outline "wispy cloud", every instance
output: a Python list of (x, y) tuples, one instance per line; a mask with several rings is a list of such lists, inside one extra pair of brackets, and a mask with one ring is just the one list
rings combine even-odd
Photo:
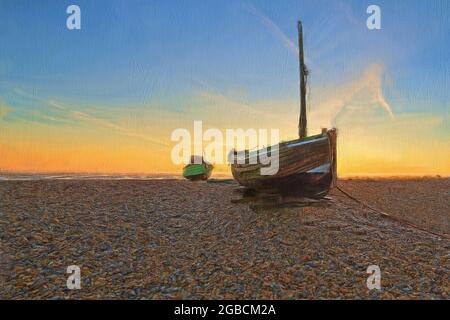
[(244, 7), (248, 12), (259, 18), (261, 22), (276, 38), (282, 42), (284, 46), (292, 52), (298, 55), (298, 45), (293, 41), (281, 30), (279, 26), (274, 23), (271, 19), (264, 14), (254, 6), (249, 4), (245, 4)]
[[(383, 85), (384, 71), (382, 65), (374, 64), (369, 66), (358, 76), (340, 85), (313, 89), (312, 99), (308, 113), (309, 134), (319, 133), (321, 127), (337, 126), (339, 132), (338, 141), (339, 173), (343, 175), (367, 175), (384, 174), (394, 175), (398, 174), (411, 175), (436, 174), (448, 175), (450, 168), (448, 162), (449, 152), (448, 139), (444, 133), (448, 119), (445, 115), (429, 113), (410, 113), (404, 112), (395, 114), (392, 107), (383, 94)], [(244, 128), (279, 128), (281, 140), (293, 139), (297, 138), (298, 101), (292, 100), (254, 101), (215, 92), (201, 92), (193, 103), (193, 108), (189, 110), (189, 115), (193, 117), (203, 116), (204, 123), (223, 128), (228, 126)], [(222, 115), (219, 119), (216, 114)]]
[[(308, 123), (310, 128), (314, 130), (324, 127), (338, 126), (365, 119), (369, 120), (371, 116), (379, 111), (380, 117), (387, 121), (396, 119), (391, 106), (384, 96), (383, 91), (383, 77), (384, 71), (382, 65), (374, 64), (369, 66), (357, 77), (341, 84), (327, 87), (313, 88), (311, 95), (311, 100), (308, 106)], [(223, 94), (217, 91), (202, 91), (192, 103), (189, 113), (192, 117), (201, 116), (215, 125), (249, 127), (278, 127), (288, 134), (290, 129), (295, 135), (299, 110), (299, 103), (296, 99), (252, 101), (245, 101), (237, 97)], [(223, 114), (219, 119), (216, 114)], [(237, 118), (236, 114), (243, 115)]]
[(347, 3), (341, 0), (337, 0), (337, 5), (343, 15), (355, 28), (356, 29), (361, 29), (364, 25), (365, 20), (357, 17), (353, 11), (352, 7)]
[(358, 78), (338, 86), (318, 88), (313, 92), (313, 96), (310, 116), (311, 122), (324, 126), (339, 126), (342, 122), (355, 121), (370, 117), (372, 112), (379, 110), (383, 110), (390, 119), (396, 119), (392, 108), (383, 95), (383, 67), (378, 64), (374, 64), (367, 67)]
[(13, 109), (8, 105), (2, 101), (0, 101), (0, 119), (4, 118), (6, 115), (13, 111)]
[[(139, 133), (134, 130), (117, 124), (111, 121), (95, 116), (84, 111), (77, 110), (77, 109), (64, 103), (58, 101), (54, 99), (46, 99), (33, 94), (31, 94), (20, 89), (16, 88), (15, 92), (21, 96), (33, 99), (61, 112), (64, 116), (66, 118), (80, 122), (88, 123), (95, 126), (110, 129), (118, 133), (128, 137), (141, 139), (156, 145), (167, 147), (170, 145), (162, 141), (152, 138), (147, 135)], [(47, 117), (47, 119), (51, 118), (54, 121), (61, 121), (66, 120), (59, 117)]]

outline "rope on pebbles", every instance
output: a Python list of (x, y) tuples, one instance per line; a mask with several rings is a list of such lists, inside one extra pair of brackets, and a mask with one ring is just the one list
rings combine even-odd
[(410, 227), (427, 233), (436, 236), (440, 238), (444, 238), (448, 240), (450, 240), (450, 236), (433, 232), (434, 231), (427, 230), (411, 223), (405, 220), (397, 218), (370, 205), (360, 200), (353, 196), (349, 193), (341, 188), (337, 185), (336, 184), (336, 188), (345, 195), (352, 200), (377, 213), (386, 218), (388, 218), (399, 223), (406, 225)]

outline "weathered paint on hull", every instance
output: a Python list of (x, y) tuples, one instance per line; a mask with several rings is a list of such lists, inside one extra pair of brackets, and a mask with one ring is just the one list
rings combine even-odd
[(317, 136), (287, 142), (279, 144), (279, 171), (274, 175), (261, 175), (260, 170), (264, 165), (258, 162), (255, 164), (248, 164), (249, 160), (257, 153), (249, 153), (246, 158), (247, 164), (232, 164), (231, 168), (234, 178), (242, 185), (252, 189), (266, 191), (274, 191), (282, 193), (291, 194), (306, 195), (314, 197), (320, 197), (326, 195), (331, 187), (335, 184), (336, 176), (336, 131), (332, 129), (325, 133)]

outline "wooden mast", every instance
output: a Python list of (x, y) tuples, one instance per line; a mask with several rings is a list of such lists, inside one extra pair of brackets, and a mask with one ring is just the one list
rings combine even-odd
[(298, 35), (299, 57), (300, 81), (300, 112), (298, 129), (299, 137), (303, 138), (307, 136), (307, 127), (306, 104), (306, 79), (308, 72), (304, 63), (303, 40), (302, 24), (301, 21), (298, 21)]

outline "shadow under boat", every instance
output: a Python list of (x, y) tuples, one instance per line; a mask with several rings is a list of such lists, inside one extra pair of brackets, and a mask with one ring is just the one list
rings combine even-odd
[(259, 212), (267, 210), (296, 208), (307, 207), (329, 207), (334, 201), (334, 199), (328, 196), (318, 198), (314, 198), (293, 194), (280, 193), (272, 191), (273, 192), (258, 191), (254, 189), (244, 188), (236, 189), (235, 192), (240, 194), (240, 198), (231, 200), (232, 203), (241, 204), (246, 204), (254, 211)]

